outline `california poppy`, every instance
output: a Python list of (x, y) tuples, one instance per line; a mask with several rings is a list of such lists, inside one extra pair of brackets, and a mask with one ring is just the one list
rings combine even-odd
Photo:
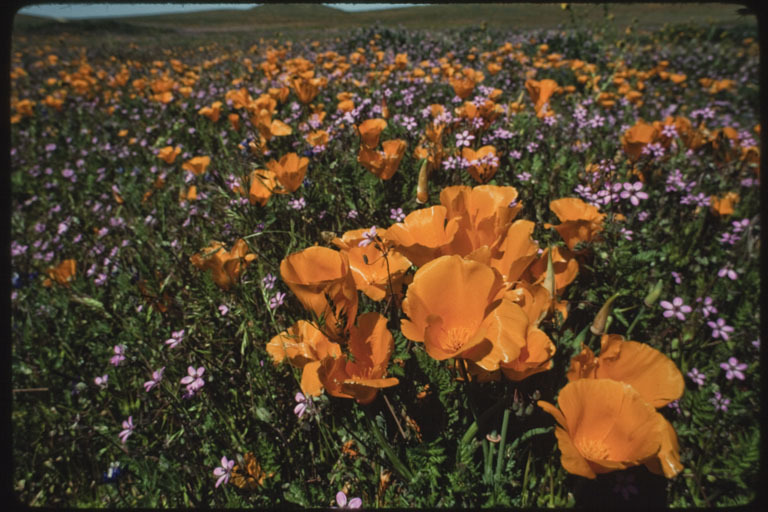
[[(555, 246), (551, 248), (553, 269), (554, 273), (554, 286), (557, 294), (562, 294), (566, 286), (572, 282), (576, 277), (579, 271), (579, 264), (574, 255), (569, 249), (559, 246)], [(541, 282), (545, 279), (549, 258), (550, 248), (546, 248), (539, 256), (527, 269), (535, 282)]]
[(291, 365), (302, 370), (301, 386), (303, 393), (309, 396), (319, 396), (322, 392), (323, 386), (319, 379), (318, 372), (322, 360), (329, 357), (336, 358), (341, 357), (341, 347), (336, 343), (330, 341), (320, 328), (313, 323), (302, 320), (298, 320), (293, 326), (273, 337), (267, 345), (266, 349), (277, 365), (287, 358)]
[(386, 120), (379, 118), (369, 119), (360, 124), (357, 128), (357, 130), (361, 138), (361, 142), (362, 146), (370, 150), (375, 149), (378, 145), (381, 132), (386, 128), (387, 124)]
[(242, 239), (238, 239), (235, 243), (230, 251), (226, 250), (221, 242), (215, 241), (211, 242), (210, 246), (203, 251), (190, 257), (190, 260), (194, 266), (201, 270), (211, 270), (213, 279), (217, 286), (227, 291), (237, 280), (250, 262), (256, 259), (256, 255), (248, 252), (249, 249), (247, 243)]
[(399, 294), (403, 284), (405, 273), (411, 266), (411, 262), (401, 253), (392, 247), (392, 243), (386, 240), (386, 230), (378, 230), (377, 234), (381, 239), (381, 243), (371, 243), (360, 245), (367, 239), (363, 236), (368, 230), (363, 229), (345, 232), (341, 238), (336, 238), (331, 242), (348, 255), (350, 268), (357, 288), (374, 301), (383, 300), (389, 293), (390, 285), (394, 294)]
[(549, 102), (552, 95), (559, 85), (554, 80), (546, 79), (539, 81), (529, 79), (524, 83), (536, 111), (537, 117), (544, 117), (544, 108)]
[(305, 157), (300, 157), (294, 151), (283, 156), (279, 161), (273, 160), (266, 163), (268, 169), (274, 173), (277, 179), (285, 188), (287, 192), (294, 192), (301, 186), (307, 171), (309, 159)]
[(659, 351), (649, 345), (633, 341), (624, 341), (620, 335), (606, 334), (601, 337), (601, 347), (600, 356), (596, 358), (588, 347), (583, 347), (581, 353), (573, 358), (567, 376), (570, 381), (586, 378), (611, 379), (631, 385), (649, 403), (658, 409), (683, 396), (684, 382), (682, 374), (673, 361)]
[(499, 161), (496, 155), (496, 148), (490, 144), (482, 147), (476, 151), (468, 147), (463, 147), (461, 156), (469, 162), (468, 172), (478, 183), (483, 184), (488, 182), (495, 174), (499, 165)]
[(503, 239), (508, 227), (522, 207), (522, 204), (516, 204), (518, 193), (514, 187), (506, 186), (481, 185), (476, 187), (454, 186), (444, 188), (440, 194), (440, 203), (447, 208), (447, 219), (457, 218), (459, 227), (449, 247), (443, 250), (443, 254), (457, 254), (464, 256), (483, 246), (487, 246), (494, 254)]
[(219, 120), (222, 103), (221, 101), (216, 101), (210, 106), (206, 106), (201, 108), (198, 113), (206, 117), (210, 120), (215, 123)]
[(257, 169), (250, 173), (250, 185), (248, 197), (251, 204), (260, 204), (262, 207), (266, 205), (273, 192), (277, 187), (277, 179), (275, 173), (269, 170)]
[(262, 486), (265, 479), (272, 476), (272, 473), (268, 474), (263, 470), (252, 452), (248, 452), (243, 457), (244, 466), (242, 468), (239, 464), (235, 464), (231, 472), (230, 480), (232, 484), (241, 489), (250, 490), (254, 490)]
[(531, 221), (521, 219), (515, 221), (508, 227), (502, 244), (498, 245), (498, 250), (500, 254), (492, 259), (490, 264), (502, 274), (506, 283), (518, 281), (525, 271), (537, 258), (539, 246), (531, 237), (536, 224)]
[(375, 175), (383, 180), (388, 180), (395, 174), (405, 153), (407, 143), (401, 139), (383, 141), (382, 145), (383, 151), (372, 150), (365, 147), (361, 147), (358, 157), (358, 162)]
[(211, 160), (210, 156), (199, 156), (191, 159), (187, 161), (182, 164), (182, 168), (198, 176), (204, 174)]
[(666, 421), (632, 386), (609, 379), (582, 379), (568, 384), (561, 389), (558, 398), (559, 409), (544, 401), (537, 401), (539, 406), (554, 417), (558, 424), (555, 431), (561, 453), (561, 461), (565, 471), (594, 480), (598, 474), (624, 469), (646, 463), (655, 458), (668, 437)]
[(623, 134), (621, 139), (624, 152), (633, 160), (637, 160), (640, 156), (644, 147), (657, 139), (659, 135), (659, 131), (651, 125), (639, 119), (636, 123)]
[(734, 207), (740, 198), (738, 194), (734, 192), (728, 192), (723, 197), (713, 196), (710, 197), (710, 210), (720, 216), (726, 216), (734, 214)]
[(412, 341), (423, 342), (427, 352), (431, 357), (440, 360), (456, 357), (470, 359), (486, 370), (497, 370), (500, 362), (510, 362), (518, 357), (525, 342), (525, 332), (528, 321), (526, 315), (518, 305), (501, 298), (504, 286), (500, 275), (488, 266), (453, 255), (440, 257), (426, 264), (418, 270), (407, 290), (401, 309), (408, 318), (401, 321), (401, 330), (404, 336)]
[(314, 246), (289, 255), (281, 261), (280, 270), (282, 278), (305, 308), (324, 320), (325, 332), (336, 336), (354, 322), (358, 306), (358, 297), (354, 279), (350, 270), (348, 256), (342, 252), (323, 247)]
[(376, 312), (370, 312), (360, 316), (357, 320), (357, 324), (350, 327), (348, 346), (354, 361), (349, 360), (345, 354), (337, 358), (327, 357), (322, 361), (318, 372), (320, 380), (328, 393), (334, 396), (356, 399), (361, 405), (372, 402), (380, 388), (390, 387), (399, 384), (398, 378), (386, 378), (387, 368), (394, 346), (394, 340), (387, 326), (387, 318)]
[(430, 261), (440, 254), (440, 249), (451, 242), (458, 228), (458, 219), (447, 219), (447, 210), (444, 206), (439, 205), (433, 207), (416, 210), (407, 215), (403, 222), (394, 224), (386, 230), (386, 239), (392, 241), (397, 249), (401, 252), (416, 266), (420, 266)]
[(552, 359), (556, 351), (556, 347), (547, 334), (533, 325), (529, 325), (526, 333), (525, 342), (525, 346), (521, 348), (519, 357), (509, 362), (500, 364), (500, 368), (504, 375), (511, 380), (516, 381), (520, 381), (534, 374), (549, 370), (552, 366)]
[(44, 280), (43, 285), (47, 287), (51, 286), (53, 281), (57, 282), (61, 286), (69, 287), (76, 274), (76, 261), (73, 259), (66, 259), (55, 267), (51, 267), (46, 270), (49, 277)]
[(578, 242), (590, 242), (596, 239), (597, 234), (602, 231), (605, 214), (599, 212), (597, 207), (589, 204), (578, 198), (563, 198), (550, 202), (550, 208), (562, 223), (558, 225), (544, 224), (545, 228), (554, 227), (562, 237), (569, 249), (573, 249)]

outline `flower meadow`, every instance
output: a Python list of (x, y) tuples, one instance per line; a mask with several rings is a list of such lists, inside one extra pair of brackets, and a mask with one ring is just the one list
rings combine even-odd
[(224, 34), (167, 36), (160, 48), (149, 36), (14, 36), (11, 59), (11, 288), (13, 483), (18, 501), (31, 505), (104, 507), (419, 507), (725, 506), (751, 503), (757, 496), (759, 449), (759, 192), (758, 45), (754, 28), (686, 25), (649, 30), (606, 22), (597, 26), (521, 32), (480, 27), (429, 31), (370, 27), (287, 38)]

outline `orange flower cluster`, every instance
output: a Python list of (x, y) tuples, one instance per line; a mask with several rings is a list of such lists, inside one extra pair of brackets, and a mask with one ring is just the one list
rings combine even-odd
[(46, 287), (51, 287), (54, 281), (60, 285), (67, 287), (69, 287), (76, 274), (76, 261), (73, 259), (69, 259), (62, 261), (57, 267), (51, 267), (47, 269), (48, 278), (44, 280), (43, 285)]
[(389, 180), (397, 170), (405, 153), (407, 143), (401, 139), (395, 139), (382, 142), (382, 152), (376, 149), (378, 145), (381, 132), (385, 129), (387, 124), (386, 120), (379, 118), (366, 120), (357, 127), (361, 139), (361, 143), (358, 155), (358, 162), (369, 171), (383, 180)]
[(563, 467), (569, 472), (592, 479), (599, 474), (643, 464), (652, 472), (672, 478), (682, 470), (676, 433), (671, 424), (655, 410), (681, 397), (684, 389), (683, 377), (674, 362), (649, 345), (633, 341), (624, 341), (620, 335), (602, 335), (600, 356), (596, 358), (589, 348), (583, 347), (582, 352), (573, 358), (567, 375), (569, 382), (559, 393), (558, 408), (541, 400), (537, 404), (555, 418), (559, 425), (555, 432), (560, 450)]
[(256, 255), (249, 252), (248, 244), (242, 239), (238, 239), (230, 251), (227, 251), (221, 242), (213, 241), (203, 252), (190, 256), (191, 263), (200, 270), (210, 270), (214, 281), (221, 289), (228, 290), (235, 284), (249, 263), (256, 259)]
[[(391, 347), (391, 335), (385, 329), (386, 320), (377, 313), (367, 313), (357, 318), (359, 290), (376, 302), (388, 298), (403, 309), (402, 332), (406, 338), (423, 344), (429, 356), (439, 360), (454, 358), (465, 360), (468, 373), (482, 380), (506, 378), (517, 381), (550, 368), (556, 347), (538, 325), (555, 310), (567, 317), (566, 302), (556, 300), (556, 291), (561, 291), (577, 276), (578, 264), (570, 253), (556, 249), (540, 252), (537, 243), (531, 239), (534, 222), (514, 219), (521, 208), (515, 188), (484, 185), (473, 188), (462, 186), (445, 187), (440, 195), (441, 204), (411, 212), (404, 220), (385, 229), (353, 230), (332, 241), (339, 251), (315, 246), (287, 256), (281, 264), (281, 277), (314, 318), (313, 322), (301, 321), (271, 340), (268, 349), (277, 363), (286, 359), (302, 371), (302, 390), (307, 394), (319, 394), (324, 389), (334, 396), (353, 397), (364, 404), (373, 399), (377, 388), (396, 384), (396, 379), (385, 379)], [(563, 204), (552, 209), (560, 213), (565, 239), (590, 241), (601, 228), (602, 216), (580, 205)], [(377, 144), (378, 133), (361, 129), (363, 144)], [(346, 343), (355, 363), (348, 362), (340, 344)], [(409, 283), (408, 270), (412, 265), (419, 267)], [(401, 290), (406, 283), (408, 287), (403, 299)]]

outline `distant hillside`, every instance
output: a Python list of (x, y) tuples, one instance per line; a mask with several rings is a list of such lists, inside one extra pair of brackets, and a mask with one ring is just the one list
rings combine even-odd
[[(553, 28), (559, 25), (569, 27), (573, 18), (580, 26), (600, 22), (605, 14), (603, 4), (571, 4), (571, 12), (561, 9), (560, 4), (439, 4), (372, 11), (350, 12), (319, 4), (265, 4), (248, 10), (224, 10), (76, 21), (61, 24), (48, 19), (20, 15), (14, 19), (14, 29), (47, 33), (59, 31), (116, 31), (122, 33), (141, 33), (159, 29), (167, 31), (192, 32), (243, 32), (251, 30), (289, 30), (340, 29), (377, 24), (390, 27), (401, 26), (408, 28), (449, 28), (486, 25), (498, 28), (520, 29)], [(755, 16), (742, 16), (737, 13), (738, 4), (706, 4), (706, 9), (697, 4), (642, 4), (608, 4), (608, 9), (618, 26), (626, 26), (636, 20), (639, 26), (648, 28), (659, 27), (666, 23), (716, 23), (722, 25), (756, 25)]]

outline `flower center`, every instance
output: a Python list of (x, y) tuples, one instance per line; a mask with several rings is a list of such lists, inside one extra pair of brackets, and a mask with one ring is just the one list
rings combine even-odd
[(586, 459), (593, 460), (604, 460), (609, 458), (609, 448), (601, 441), (593, 439), (585, 439), (583, 438), (575, 443), (577, 448)]
[(447, 348), (451, 351), (456, 352), (466, 343), (471, 333), (466, 327), (454, 327), (452, 328), (446, 329), (446, 336)]

